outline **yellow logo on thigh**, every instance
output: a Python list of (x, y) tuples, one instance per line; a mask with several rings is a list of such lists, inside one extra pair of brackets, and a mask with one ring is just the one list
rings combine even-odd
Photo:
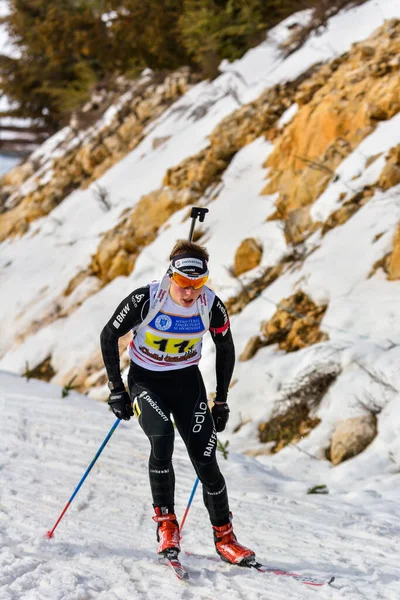
[(133, 405), (133, 410), (135, 415), (138, 420), (141, 413), (137, 399), (135, 398)]

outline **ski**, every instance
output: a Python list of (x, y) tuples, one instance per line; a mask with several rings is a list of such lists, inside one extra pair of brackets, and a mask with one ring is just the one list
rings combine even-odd
[(162, 563), (170, 566), (174, 572), (177, 578), (181, 580), (189, 580), (189, 574), (181, 563), (178, 557), (178, 551), (171, 549), (170, 550), (166, 550), (163, 556), (160, 556), (160, 560)]
[(302, 575), (289, 571), (274, 567), (270, 567), (258, 562), (254, 557), (244, 561), (238, 566), (253, 568), (260, 572), (267, 573), (272, 573), (276, 575), (286, 576), (305, 584), (317, 587), (322, 586), (326, 584), (331, 584), (335, 579), (333, 576), (329, 579), (321, 579), (311, 576), (306, 576)]
[[(311, 576), (301, 575), (297, 573), (276, 567), (272, 567), (258, 562), (254, 557), (248, 559), (240, 564), (231, 566), (236, 566), (252, 568), (260, 572), (274, 574), (276, 575), (289, 577), (307, 585), (318, 587), (332, 583), (336, 579), (333, 577), (326, 579), (322, 579)], [(199, 559), (206, 559), (215, 562), (220, 562), (220, 558), (212, 556), (196, 554), (189, 552), (185, 552), (186, 555)], [(232, 563), (224, 563), (228, 565)]]

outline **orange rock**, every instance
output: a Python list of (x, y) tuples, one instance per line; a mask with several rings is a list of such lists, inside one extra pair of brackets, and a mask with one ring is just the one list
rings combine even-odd
[(241, 243), (235, 253), (234, 268), (235, 275), (238, 276), (258, 266), (260, 263), (262, 256), (263, 249), (261, 244), (253, 238), (246, 238)]
[(373, 129), (379, 120), (388, 119), (400, 111), (400, 100), (398, 89), (400, 62), (393, 62), (393, 57), (400, 55), (400, 21), (392, 21), (385, 24), (365, 42), (354, 45), (350, 52), (340, 58), (338, 66), (328, 78), (322, 70), (316, 72), (313, 77), (301, 86), (298, 92), (306, 94), (312, 92), (310, 100), (303, 104), (284, 132), (264, 165), (269, 171), (269, 180), (262, 193), (269, 194), (280, 192), (277, 205), (284, 217), (290, 211), (313, 203), (332, 179), (336, 167)]
[(388, 280), (396, 280), (400, 279), (400, 224), (395, 232), (393, 246), (393, 251), (390, 257), (389, 263), (389, 267)]

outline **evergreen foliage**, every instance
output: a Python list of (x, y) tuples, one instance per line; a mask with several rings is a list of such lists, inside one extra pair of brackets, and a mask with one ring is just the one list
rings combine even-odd
[(64, 387), (63, 386), (62, 393), (62, 398), (64, 398), (68, 396), (70, 391), (72, 391), (78, 387), (73, 385), (73, 381), (76, 379), (77, 375), (74, 375)]
[(162, 6), (158, 0), (108, 0), (109, 8), (115, 12), (109, 22), (108, 33), (112, 39), (114, 62), (114, 69), (134, 76), (141, 70), (147, 67), (155, 70), (174, 69), (189, 63), (186, 51), (181, 42), (181, 34), (179, 28), (179, 18), (182, 12), (182, 0), (163, 0)]
[(322, 485), (316, 485), (307, 489), (307, 494), (327, 494), (330, 492), (325, 484), (320, 484)]
[(11, 101), (15, 101), (14, 115), (30, 117), (47, 126), (52, 132), (67, 122), (72, 111), (84, 103), (97, 83), (122, 74), (135, 77), (145, 66), (155, 70), (171, 70), (183, 65), (191, 65), (207, 77), (215, 77), (221, 59), (233, 60), (240, 57), (247, 49), (260, 41), (267, 30), (289, 14), (307, 5), (314, 4), (316, 0), (302, 0), (303, 6), (291, 0), (162, 0), (95, 0), (10, 0), (11, 14), (2, 19), (6, 24), (10, 37), (20, 56), (12, 58), (0, 55), (0, 89)]
[(180, 21), (183, 43), (193, 61), (197, 64), (205, 75), (212, 77), (216, 75), (219, 62), (223, 59), (233, 60), (241, 57), (246, 50), (260, 42), (264, 36), (266, 31), (284, 17), (298, 9), (293, 0), (235, 0), (184, 0), (183, 12)]
[(21, 114), (45, 121), (50, 127), (55, 129), (61, 124), (65, 115), (69, 115), (72, 109), (87, 99), (91, 85), (104, 75), (107, 56), (105, 47), (106, 33), (106, 26), (95, 13), (87, 0), (53, 0), (49, 2), (42, 0), (12, 0), (10, 16), (4, 19), (11, 39), (20, 54), (19, 58), (0, 57), (0, 67), (1, 87), (6, 95), (19, 104)]
[(217, 440), (217, 451), (220, 451), (222, 454), (224, 459), (227, 460), (229, 455), (228, 447), (229, 445), (229, 440), (226, 440), (225, 443), (222, 443), (218, 438)]

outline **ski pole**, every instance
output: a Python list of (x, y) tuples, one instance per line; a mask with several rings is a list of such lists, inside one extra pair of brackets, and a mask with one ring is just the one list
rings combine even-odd
[(47, 532), (46, 537), (50, 539), (52, 538), (55, 530), (61, 520), (75, 497), (92, 468), (106, 445), (120, 422), (120, 419), (117, 419), (109, 432), (95, 456), (86, 470), (84, 474), (69, 500), (65, 506), (63, 510), (55, 524), (53, 528)]
[(192, 207), (190, 215), (192, 221), (188, 238), (188, 241), (192, 241), (194, 232), (195, 225), (197, 217), (198, 217), (200, 222), (203, 222), (205, 218), (205, 215), (210, 211), (206, 208), (194, 207)]
[[(189, 234), (188, 241), (192, 241), (197, 217), (198, 217), (200, 222), (204, 222), (205, 216), (209, 211), (207, 208), (192, 207), (191, 211), (190, 216), (192, 220)], [(180, 527), (180, 538), (182, 538), (181, 533), (184, 524), (192, 502), (200, 479), (196, 477), (189, 500), (182, 519)]]
[(199, 482), (199, 478), (197, 476), (188, 502), (188, 503), (183, 516), (180, 527), (180, 538), (182, 538), (181, 532), (191, 505)]

